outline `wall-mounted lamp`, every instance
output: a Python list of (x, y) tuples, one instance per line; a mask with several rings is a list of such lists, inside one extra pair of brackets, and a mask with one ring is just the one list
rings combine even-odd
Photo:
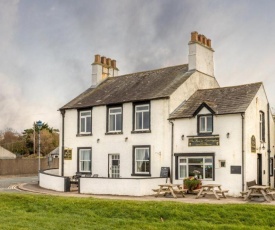
[(265, 150), (265, 147), (263, 142), (262, 149)]
[(184, 140), (184, 135), (183, 136), (182, 134), (181, 139)]
[(129, 141), (128, 140), (128, 137), (125, 137), (125, 142)]
[(229, 132), (226, 134), (227, 138), (231, 137), (230, 136), (230, 133)]
[(260, 145), (259, 150), (265, 150), (264, 142), (261, 142)]
[(97, 139), (97, 143), (101, 142), (100, 141), (100, 139)]

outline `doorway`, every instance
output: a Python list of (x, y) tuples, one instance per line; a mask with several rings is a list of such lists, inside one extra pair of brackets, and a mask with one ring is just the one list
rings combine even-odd
[(108, 169), (109, 167), (108, 177), (111, 178), (119, 178), (120, 176), (120, 155), (118, 154), (109, 154), (109, 156), (107, 157), (109, 157), (108, 161), (109, 166)]
[(262, 185), (262, 154), (257, 154), (257, 184)]

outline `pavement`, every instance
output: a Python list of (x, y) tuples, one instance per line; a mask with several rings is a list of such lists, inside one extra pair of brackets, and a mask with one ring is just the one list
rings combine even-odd
[(187, 203), (202, 204), (256, 204), (271, 205), (275, 205), (275, 201), (267, 202), (261, 200), (263, 199), (258, 199), (254, 198), (254, 200), (244, 201), (242, 197), (234, 197), (220, 198), (220, 200), (217, 200), (214, 195), (207, 195), (206, 197), (202, 197), (198, 199), (196, 199), (194, 194), (186, 194), (185, 197), (178, 196), (178, 198), (174, 198), (170, 196), (161, 196), (157, 197), (153, 196), (144, 196), (140, 197), (134, 196), (128, 196), (106, 195), (82, 194), (78, 193), (77, 187), (72, 187), (70, 192), (60, 192), (43, 188), (38, 185), (38, 183), (23, 183), (19, 184), (17, 188), (22, 191), (30, 193), (49, 195), (56, 196), (74, 197), (85, 198), (89, 198), (89, 197), (101, 199), (123, 200), (144, 201), (156, 201), (160, 202), (164, 201), (175, 202)]

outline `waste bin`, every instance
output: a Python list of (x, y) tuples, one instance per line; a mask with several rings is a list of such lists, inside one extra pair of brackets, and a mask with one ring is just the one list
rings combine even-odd
[(71, 187), (70, 178), (69, 177), (65, 177), (64, 180), (64, 192), (70, 192), (70, 185)]

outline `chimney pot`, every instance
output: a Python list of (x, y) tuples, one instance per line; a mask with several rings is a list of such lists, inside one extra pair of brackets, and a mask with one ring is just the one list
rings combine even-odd
[(95, 58), (94, 63), (101, 63), (101, 59), (100, 55), (96, 54), (98, 55), (95, 55)]
[(203, 34), (202, 36), (202, 42), (205, 46), (206, 44), (206, 40), (207, 40), (205, 36)]
[(102, 64), (106, 64), (106, 57), (102, 56), (104, 57), (101, 57), (101, 62)]
[(198, 36), (198, 41), (201, 42), (202, 42), (202, 35), (200, 33)]
[(191, 32), (191, 41), (193, 42), (198, 41), (198, 32), (194, 31), (195, 32)]
[(106, 60), (108, 66), (111, 66), (111, 60), (112, 59), (108, 58)]
[(115, 70), (116, 68), (116, 60), (111, 60), (111, 65)]
[(211, 47), (211, 39), (207, 39), (207, 45), (210, 49)]

